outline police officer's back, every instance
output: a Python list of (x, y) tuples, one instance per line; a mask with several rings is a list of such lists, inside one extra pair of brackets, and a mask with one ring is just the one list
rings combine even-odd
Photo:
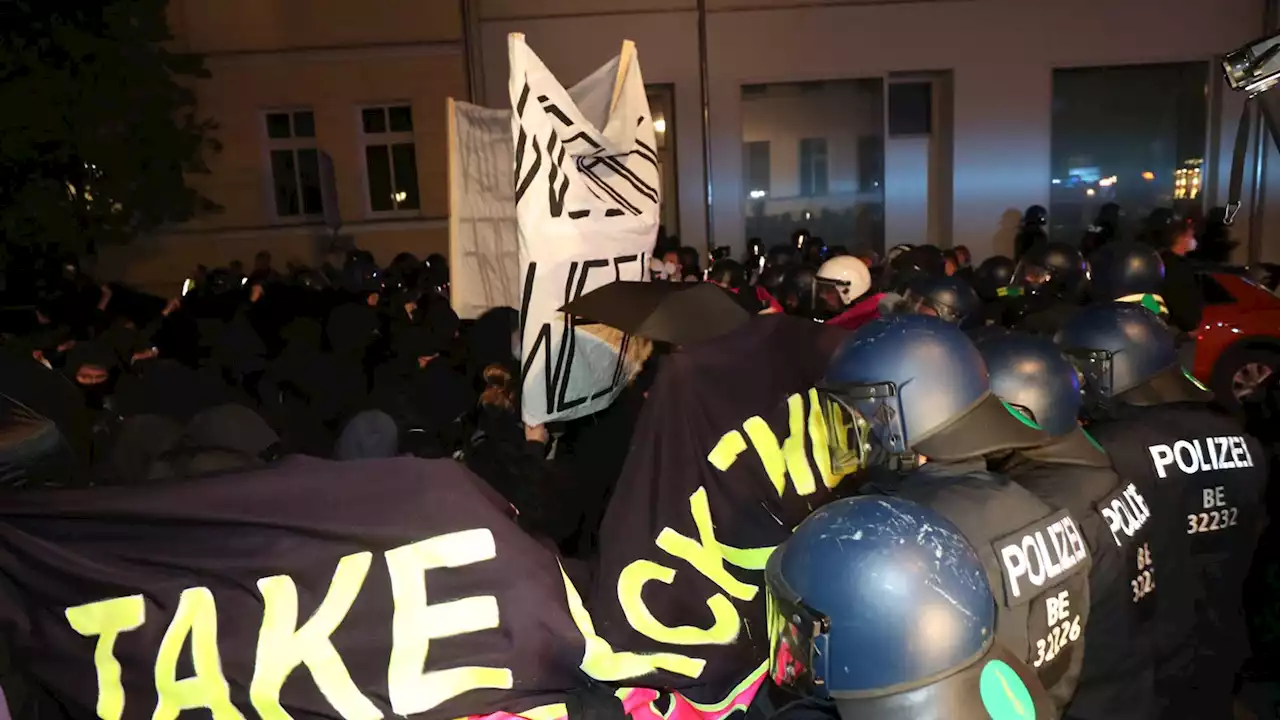
[(1156, 599), (1156, 560), (1150, 542), (1150, 508), (1138, 487), (1117, 477), (1105, 452), (1080, 428), (1081, 388), (1075, 369), (1050, 339), (1012, 333), (985, 338), (977, 343), (988, 366), (993, 391), (1006, 403), (1031, 417), (1052, 437), (1046, 445), (991, 459), (991, 465), (1056, 509), (1067, 509), (1079, 522), (1094, 563), (1090, 576), (1090, 616), (1086, 631), (1084, 664), (1076, 693), (1066, 713), (1075, 720), (1122, 718), (1137, 720), (1154, 717), (1154, 660), (1150, 645)]
[(775, 714), (775, 720), (823, 720), (837, 716), (845, 720), (986, 720), (990, 718), (1051, 717), (1054, 713), (1034, 672), (996, 639), (996, 603), (977, 553), (951, 522), (920, 505), (896, 498), (864, 497), (839, 500), (817, 510), (771, 555), (766, 571), (771, 656), (770, 679), (803, 697)]
[(865, 325), (847, 339), (830, 361), (822, 389), (834, 463), (844, 469), (868, 469), (864, 490), (918, 501), (956, 524), (978, 551), (999, 602), (998, 639), (1035, 669), (1059, 708), (1071, 698), (1082, 659), (1082, 634), (1087, 624), (1089, 602), (1087, 576), (1091, 558), (1077, 523), (1066, 510), (1058, 512), (1006, 478), (987, 470), (985, 454), (1042, 445), (1047, 437), (1034, 424), (1018, 418), (990, 392), (985, 365), (976, 349), (959, 328), (932, 316), (898, 315)]
[(1085, 378), (1090, 430), (1107, 451), (1118, 474), (1151, 491), (1144, 494), (1152, 511), (1153, 548), (1159, 568), (1156, 641), (1157, 693), (1162, 717), (1230, 718), (1234, 678), (1247, 652), (1240, 592), (1264, 518), (1261, 502), (1266, 479), (1262, 449), (1233, 419), (1209, 406), (1210, 394), (1188, 377), (1178, 362), (1172, 336), (1155, 315), (1133, 305), (1117, 303), (1087, 307), (1069, 321), (1056, 340), (1072, 356)]

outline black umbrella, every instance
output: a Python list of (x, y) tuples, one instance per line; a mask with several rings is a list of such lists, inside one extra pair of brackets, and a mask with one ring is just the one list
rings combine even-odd
[(680, 345), (690, 344), (727, 334), (749, 321), (751, 314), (741, 307), (730, 292), (710, 283), (684, 283), (619, 281), (601, 287), (583, 295), (563, 307), (561, 311), (591, 322), (603, 324), (639, 337)]

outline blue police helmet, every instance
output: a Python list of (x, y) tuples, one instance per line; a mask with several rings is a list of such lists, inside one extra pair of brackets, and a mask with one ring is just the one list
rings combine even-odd
[[(1032, 674), (995, 641), (996, 603), (979, 557), (955, 525), (926, 507), (899, 498), (866, 496), (835, 501), (815, 511), (772, 555), (766, 568), (771, 646), (771, 676), (777, 684), (803, 694), (835, 699), (843, 717), (845, 701), (851, 704), (849, 717), (988, 717), (972, 711), (987, 704), (988, 698), (978, 699), (982, 674), (1001, 671), (1010, 691), (1003, 697), (1023, 700), (1028, 711), (1036, 707), (1026, 677)], [(931, 700), (946, 703), (946, 714), (880, 712), (904, 704), (918, 711)], [(940, 692), (947, 685), (968, 686), (968, 690)], [(970, 699), (958, 706), (954, 700), (966, 696)]]
[(831, 357), (820, 388), (826, 414), (834, 462), (847, 472), (869, 465), (884, 464), (883, 456), (917, 454), (940, 460), (958, 460), (976, 457), (998, 450), (1042, 446), (1048, 438), (1035, 424), (1006, 408), (990, 390), (986, 365), (976, 348), (960, 328), (935, 317), (919, 315), (894, 315), (866, 324), (850, 335)]
[(1097, 300), (1105, 302), (1115, 300), (1140, 300), (1143, 295), (1160, 293), (1164, 282), (1165, 270), (1164, 264), (1157, 251), (1149, 245), (1132, 241), (1121, 241), (1105, 245), (1090, 256), (1091, 285), (1090, 293)]
[(1083, 401), (1080, 378), (1075, 367), (1063, 354), (1060, 348), (1048, 339), (1019, 333), (1009, 333), (985, 337), (975, 342), (987, 365), (992, 390), (1005, 403), (1027, 415), (1054, 438), (1068, 434), (1078, 429), (1078, 418)]
[(1194, 401), (1207, 399), (1205, 389), (1186, 376), (1179, 363), (1173, 332), (1156, 316), (1140, 305), (1114, 302), (1083, 307), (1066, 321), (1055, 336), (1055, 342), (1070, 356), (1084, 377), (1087, 402), (1095, 404), (1152, 386), (1161, 391), (1152, 403), (1138, 398), (1136, 404), (1156, 404), (1181, 400)]
[(968, 282), (954, 276), (921, 277), (911, 283), (904, 298), (907, 311), (919, 314), (934, 315), (948, 322), (970, 328), (979, 319), (982, 303), (976, 292)]

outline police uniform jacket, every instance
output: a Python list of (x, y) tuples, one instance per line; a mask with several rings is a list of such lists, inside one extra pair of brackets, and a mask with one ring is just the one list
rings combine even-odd
[(1185, 677), (1203, 677), (1203, 671), (1226, 677), (1220, 690), (1229, 698), (1230, 680), (1247, 654), (1246, 628), (1241, 610), (1242, 588), (1265, 517), (1263, 507), (1266, 473), (1263, 448), (1235, 420), (1200, 403), (1179, 403), (1143, 407), (1123, 406), (1114, 412), (1115, 418), (1089, 428), (1107, 451), (1118, 473), (1137, 484), (1153, 509), (1153, 553), (1159, 569), (1156, 643), (1158, 695), (1173, 695), (1159, 689), (1162, 684), (1176, 691)]
[(1067, 509), (1078, 522), (1093, 561), (1089, 576), (1090, 614), (1084, 636), (1086, 647), (1078, 688), (1065, 714), (1074, 720), (1123, 718), (1141, 720), (1153, 717), (1154, 669), (1151, 636), (1156, 602), (1154, 557), (1149, 543), (1150, 506), (1134, 484), (1121, 479), (1112, 469), (1108, 456), (1082, 431), (1078, 430), (1044, 447), (1017, 452), (991, 465), (1056, 510)]
[(1067, 509), (1055, 509), (1004, 476), (989, 472), (983, 458), (955, 463), (930, 462), (909, 473), (891, 478), (875, 478), (863, 490), (902, 497), (929, 507), (955, 524), (979, 553), (998, 604), (997, 639), (1034, 668), (1058, 709), (1064, 707), (1073, 695), (1081, 669), (1090, 602), (1088, 580), (1091, 558), (1079, 524)]

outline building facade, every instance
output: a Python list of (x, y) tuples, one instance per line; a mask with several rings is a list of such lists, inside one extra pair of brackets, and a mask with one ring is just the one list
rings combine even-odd
[[(1115, 196), (1134, 222), (1153, 205), (1175, 203), (1194, 213), (1188, 198), (1175, 198), (1176, 170), (1200, 166), (1202, 188), (1195, 201), (1204, 211), (1224, 201), (1236, 125), (1244, 99), (1224, 89), (1215, 57), (1263, 33), (1264, 0), (1073, 0), (706, 0), (711, 182), (704, 178), (697, 0), (474, 0), (482, 104), (496, 105), (507, 101), (506, 33), (520, 31), (563, 82), (572, 83), (615, 54), (623, 38), (636, 41), (646, 82), (672, 87), (678, 186), (666, 189), (664, 200), (677, 204), (681, 242), (698, 247), (706, 242), (709, 209), (712, 244), (742, 247), (746, 238), (760, 234), (768, 245), (784, 241), (789, 230), (807, 229), (833, 244), (876, 249), (907, 241), (967, 245), (977, 257), (1010, 252), (1018, 218), (1033, 203), (1050, 207), (1056, 236), (1073, 241), (1102, 203)], [(1058, 170), (1059, 158), (1083, 143), (1100, 175), (1088, 186)], [(1191, 83), (1198, 76), (1201, 84), (1175, 98), (1142, 97), (1175, 78)], [(1263, 241), (1261, 256), (1280, 260), (1280, 231)], [(1248, 236), (1246, 217), (1234, 231), (1238, 239)]]
[[(445, 99), (450, 96), (494, 107), (508, 106), (506, 35), (520, 31), (563, 83), (570, 86), (618, 53), (624, 38), (636, 41), (655, 116), (662, 115), (663, 224), (686, 245), (743, 247), (750, 236), (775, 245), (800, 228), (849, 249), (881, 249), (904, 241), (967, 245), (977, 257), (1010, 252), (1019, 215), (1032, 203), (1050, 207), (1055, 237), (1072, 240), (1105, 200), (1116, 199), (1134, 219), (1155, 205), (1176, 203), (1193, 213), (1224, 203), (1236, 125), (1244, 99), (1226, 90), (1215, 65), (1217, 56), (1263, 34), (1264, 0), (1075, 0), (706, 0), (710, 181), (705, 174), (697, 0), (381, 0), (373, 4), (331, 0), (172, 0), (173, 24), (180, 48), (205, 54), (212, 77), (197, 86), (201, 112), (216, 121), (223, 151), (208, 158), (212, 172), (192, 181), (226, 211), (159, 234), (104, 259), (110, 273), (152, 288), (178, 282), (195, 263), (222, 264), (270, 249), (277, 261), (318, 262), (332, 241), (324, 219), (341, 218), (341, 234), (386, 261), (403, 249), (421, 256), (447, 250), (448, 207)], [(1280, 224), (1255, 247), (1262, 259), (1280, 260)], [(1280, 157), (1262, 177), (1280, 188)], [(1244, 216), (1234, 234), (1248, 237)]]
[(196, 84), (199, 113), (216, 121), (221, 152), (207, 156), (210, 174), (193, 176), (190, 182), (224, 209), (103, 255), (104, 273), (159, 292), (173, 292), (198, 263), (213, 267), (239, 259), (249, 266), (258, 250), (270, 250), (278, 270), (288, 261), (316, 265), (334, 245), (329, 224), (341, 223), (339, 238), (370, 250), (384, 263), (404, 249), (420, 256), (448, 250), (448, 222), (446, 97), (469, 98), (462, 6), (455, 0), (379, 0), (375, 3), (354, 3), (347, 0), (171, 0), (170, 20), (178, 49), (203, 54), (211, 77)]

